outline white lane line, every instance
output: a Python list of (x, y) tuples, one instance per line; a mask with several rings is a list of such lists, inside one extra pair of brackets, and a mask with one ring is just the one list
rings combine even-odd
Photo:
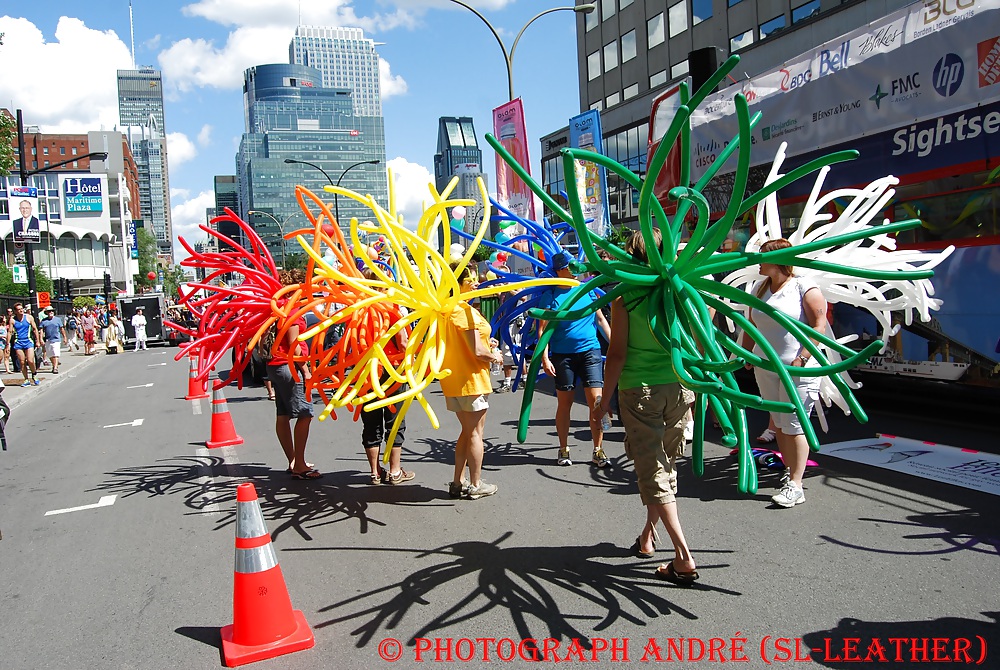
[(111, 495), (107, 496), (102, 496), (98, 502), (94, 504), (56, 510), (46, 512), (43, 516), (48, 516), (74, 512), (111, 506), (116, 502), (117, 495)]
[(103, 428), (124, 427), (135, 427), (143, 425), (144, 420), (143, 418), (139, 418), (129, 422), (107, 425)]
[(196, 455), (208, 461), (221, 451), (223, 468), (212, 467), (207, 463), (200, 469), (201, 475), (195, 482), (205, 493), (200, 497), (201, 507), (196, 513), (202, 515), (211, 515), (228, 513), (221, 509), (216, 501), (220, 498), (220, 490), (229, 490), (228, 483), (223, 479), (246, 479), (235, 447), (227, 447), (217, 450), (210, 450), (203, 447), (196, 450)]
[(200, 400), (191, 400), (193, 415), (202, 415), (202, 409)]
[(165, 362), (161, 363), (147, 365), (147, 367), (154, 367), (161, 366), (165, 366), (168, 364)]
[(167, 355), (167, 352), (155, 352), (150, 355), (156, 356), (160, 356)]
[(129, 386), (125, 388), (129, 389), (148, 388), (153, 386), (155, 384), (151, 383), (148, 383), (143, 385)]

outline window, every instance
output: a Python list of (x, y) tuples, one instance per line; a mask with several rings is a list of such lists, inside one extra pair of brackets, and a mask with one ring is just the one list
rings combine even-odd
[(812, 0), (812, 1), (802, 5), (792, 10), (792, 22), (793, 24), (816, 15), (820, 12), (820, 0)]
[(688, 73), (689, 71), (689, 64), (687, 59), (676, 64), (671, 67), (671, 79), (679, 77)]
[(668, 13), (669, 36), (673, 37), (683, 32), (688, 29), (687, 18), (687, 7), (686, 2), (680, 2), (669, 8)]
[(606, 99), (606, 106), (609, 107), (619, 104), (620, 100), (620, 94), (616, 92), (610, 95)]
[(650, 88), (652, 89), (664, 84), (668, 81), (667, 72), (666, 70), (662, 70), (650, 76)]
[(638, 84), (632, 84), (624, 89), (623, 94), (623, 100), (627, 100), (637, 96), (639, 91)]
[(589, 13), (585, 14), (585, 31), (589, 31), (598, 26), (599, 24), (599, 14), (596, 9)]
[(617, 67), (618, 63), (617, 41), (612, 41), (604, 46), (603, 50), (604, 64), (604, 72), (607, 72)]
[(733, 53), (749, 46), (754, 42), (754, 30), (748, 30), (741, 34), (730, 38), (730, 52)]
[(49, 155), (49, 148), (47, 147), (43, 147), (43, 155)]
[(637, 54), (636, 47), (636, 37), (635, 30), (633, 30), (622, 36), (622, 62), (625, 63), (635, 58)]
[(779, 31), (785, 27), (785, 19), (784, 15), (781, 15), (759, 25), (759, 35), (762, 40)]
[(728, 6), (731, 7), (735, 6), (737, 4), (743, 0), (728, 0)]
[(623, 8), (624, 9), (632, 4), (634, 0), (619, 0), (619, 10), (620, 12)]
[(692, 6), (692, 25), (696, 25), (703, 21), (712, 17), (713, 13), (712, 4), (712, 0), (691, 0)]
[(596, 51), (588, 55), (587, 65), (588, 63), (588, 80), (591, 81), (597, 78), (601, 75), (601, 60), (599, 51)]
[(601, 10), (601, 18), (603, 22), (614, 16), (616, 9), (616, 0), (600, 0)]
[(66, 152), (65, 147), (60, 147), (60, 155), (66, 155)]
[(647, 21), (647, 46), (651, 48), (664, 42), (665, 38), (664, 23), (664, 14), (660, 13)]
[(31, 153), (33, 156), (37, 155), (37, 148), (32, 146)]
[(48, 167), (50, 164), (51, 163), (47, 160), (45, 160), (43, 165), (44, 167)]
[(598, 101), (592, 104), (591, 104), (590, 108), (591, 110), (602, 111), (603, 109), (603, 103), (602, 101)]

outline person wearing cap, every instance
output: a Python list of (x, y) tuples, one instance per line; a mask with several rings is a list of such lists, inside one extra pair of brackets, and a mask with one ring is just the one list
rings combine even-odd
[[(542, 354), (542, 366), (546, 374), (554, 379), (557, 393), (556, 427), (560, 447), (557, 464), (567, 466), (572, 465), (568, 442), (576, 378), (581, 380), (588, 406), (588, 413), (593, 445), (592, 464), (601, 468), (606, 467), (609, 461), (603, 449), (603, 429), (601, 420), (594, 420), (590, 413), (603, 396), (603, 361), (598, 334), (598, 328), (610, 342), (611, 328), (601, 311), (597, 309), (593, 315), (574, 321), (558, 321), (551, 339)], [(555, 311), (565, 309), (580, 310), (599, 299), (593, 291), (583, 296), (570, 305), (566, 300), (576, 289), (553, 287), (544, 293), (539, 302), (539, 307)], [(562, 251), (552, 256), (552, 268), (559, 278), (572, 278), (569, 253)], [(544, 332), (547, 322), (539, 321), (539, 333)]]
[(135, 315), (131, 319), (131, 324), (134, 330), (136, 339), (135, 351), (143, 350), (147, 349), (146, 343), (147, 339), (146, 328), (147, 322), (143, 312), (143, 306), (137, 306)]
[(58, 374), (60, 351), (62, 342), (66, 340), (66, 333), (61, 319), (55, 316), (55, 309), (51, 306), (47, 306), (44, 311), (44, 317), (40, 324), (45, 346), (45, 356), (50, 359), (52, 368), (52, 374)]

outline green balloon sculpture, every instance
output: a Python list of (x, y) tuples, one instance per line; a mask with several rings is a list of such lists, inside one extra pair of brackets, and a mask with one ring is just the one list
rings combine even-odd
[[(719, 252), (737, 218), (789, 184), (828, 165), (857, 158), (857, 151), (841, 151), (810, 161), (746, 198), (750, 162), (751, 132), (760, 119), (760, 112), (751, 117), (743, 94), (735, 95), (739, 132), (695, 185), (673, 187), (668, 196), (677, 203), (677, 212), (670, 218), (653, 194), (653, 186), (675, 142), (680, 141), (680, 184), (690, 184), (690, 115), (740, 61), (734, 55), (691, 97), (685, 83), (680, 86), (680, 108), (650, 161), (645, 179), (603, 155), (580, 149), (561, 150), (570, 212), (566, 211), (520, 166), (491, 134), (486, 136), (488, 143), (549, 208), (573, 226), (587, 257), (586, 268), (596, 276), (576, 288), (559, 311), (532, 309), (529, 315), (549, 322), (538, 343), (526, 379), (517, 436), (522, 444), (526, 438), (535, 382), (544, 350), (558, 321), (581, 319), (627, 293), (628, 300), (648, 298), (648, 323), (683, 386), (699, 394), (695, 410), (692, 468), (697, 476), (704, 475), (704, 425), (709, 404), (724, 430), (723, 443), (738, 448), (738, 491), (753, 494), (757, 492), (757, 472), (749, 444), (745, 407), (772, 412), (796, 412), (812, 450), (819, 451), (818, 439), (794, 387), (793, 377), (829, 376), (861, 423), (868, 418), (839, 374), (862, 363), (883, 347), (879, 339), (857, 352), (777, 310), (744, 290), (715, 281), (712, 275), (762, 263), (807, 267), (870, 280), (927, 279), (934, 273), (926, 269), (909, 272), (871, 270), (804, 258), (806, 253), (919, 226), (919, 219), (877, 226), (770, 252)], [(639, 228), (645, 240), (649, 263), (638, 263), (621, 248), (592, 233), (586, 225), (574, 174), (577, 160), (597, 162), (639, 191)], [(760, 311), (784, 326), (820, 364), (816, 367), (802, 368), (781, 363), (779, 356), (744, 314), (730, 303), (737, 303)], [(732, 373), (747, 363), (777, 373), (792, 402), (769, 401), (740, 390)], [(733, 194), (723, 216), (713, 223), (703, 189), (738, 150)], [(709, 307), (738, 324), (764, 352), (763, 358), (744, 348), (714, 325)], [(599, 300), (582, 309), (573, 310), (574, 303), (593, 289), (609, 283), (618, 283)], [(693, 206), (697, 219), (689, 241), (680, 249), (684, 221)], [(832, 365), (815, 342), (839, 353), (844, 359)], [(658, 226), (663, 238), (662, 254), (658, 252), (651, 230)], [(612, 260), (602, 260), (594, 246), (607, 252)]]

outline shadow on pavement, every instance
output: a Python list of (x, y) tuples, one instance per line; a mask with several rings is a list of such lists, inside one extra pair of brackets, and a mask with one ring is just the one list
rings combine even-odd
[[(623, 549), (607, 542), (589, 546), (538, 546), (505, 548), (501, 545), (514, 534), (508, 531), (492, 542), (470, 541), (454, 543), (433, 549), (334, 547), (291, 548), (286, 551), (387, 551), (410, 557), (415, 561), (438, 559), (434, 563), (396, 581), (319, 609), (335, 617), (315, 624), (317, 629), (347, 622), (359, 623), (351, 632), (359, 648), (365, 647), (382, 632), (398, 634), (402, 620), (425, 620), (406, 642), (415, 646), (417, 638), (434, 637), (435, 632), (481, 617), (488, 621), (494, 609), (506, 610), (521, 638), (569, 640), (579, 638), (585, 647), (590, 636), (576, 626), (585, 621), (589, 629), (598, 633), (625, 622), (642, 626), (654, 618), (674, 614), (694, 621), (698, 615), (672, 602), (669, 595), (676, 587), (655, 578), (653, 566), (659, 561), (617, 564), (607, 562), (607, 558), (622, 559)], [(421, 615), (421, 607), (441, 602), (441, 594), (432, 592), (457, 580), (472, 580), (473, 589), (454, 603), (443, 603), (441, 613)], [(700, 581), (691, 590), (713, 591), (737, 597), (742, 593), (716, 588)], [(567, 608), (567, 600), (583, 603), (576, 612)], [(729, 567), (725, 564), (699, 566), (707, 569)]]
[(820, 534), (820, 539), (842, 547), (878, 554), (899, 555), (942, 555), (962, 551), (972, 551), (1000, 557), (1000, 536), (997, 532), (994, 513), (990, 513), (988, 519), (977, 510), (961, 510), (923, 513), (911, 515), (904, 521), (890, 519), (858, 518), (859, 523), (874, 523), (882, 535), (888, 537), (893, 526), (904, 533), (898, 539), (912, 541), (916, 545), (906, 550), (862, 546)]

